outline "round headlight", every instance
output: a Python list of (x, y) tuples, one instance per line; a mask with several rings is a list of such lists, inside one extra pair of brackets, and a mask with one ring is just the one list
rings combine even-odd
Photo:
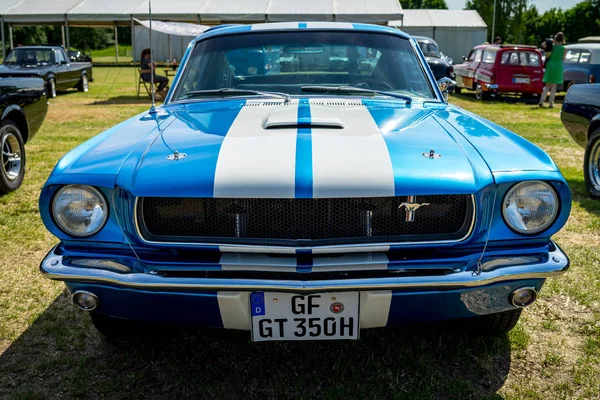
[(559, 203), (557, 195), (555, 191), (549, 184), (539, 181), (530, 181), (516, 184), (508, 191), (503, 200), (502, 210), (505, 221), (511, 229), (523, 234), (533, 234), (538, 233), (548, 228), (554, 221), (558, 212), (559, 207)]
[(67, 185), (60, 189), (56, 194), (53, 200), (52, 207), (52, 211), (54, 219), (60, 228), (66, 233), (72, 236), (81, 237), (85, 237), (90, 236), (98, 232), (104, 225), (108, 216), (107, 202), (101, 192), (94, 188), (89, 186), (79, 185)]

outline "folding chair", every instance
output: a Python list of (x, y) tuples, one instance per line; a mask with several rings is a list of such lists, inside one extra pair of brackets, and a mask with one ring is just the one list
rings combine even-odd
[[(148, 95), (149, 96), (151, 96), (151, 85), (150, 81), (147, 81), (143, 79), (143, 74), (146, 73), (151, 73), (150, 69), (144, 70), (138, 68), (139, 77), (137, 91), (137, 97), (139, 98), (142, 84), (145, 88)], [(154, 85), (158, 87), (159, 83), (155, 81)]]

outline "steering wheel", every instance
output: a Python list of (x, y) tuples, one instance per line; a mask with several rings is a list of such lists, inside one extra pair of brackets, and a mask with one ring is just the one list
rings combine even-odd
[(394, 87), (389, 83), (383, 80), (375, 79), (376, 78), (364, 77), (366, 78), (359, 79), (348, 84), (349, 86), (353, 86), (361, 88), (379, 90), (394, 90)]

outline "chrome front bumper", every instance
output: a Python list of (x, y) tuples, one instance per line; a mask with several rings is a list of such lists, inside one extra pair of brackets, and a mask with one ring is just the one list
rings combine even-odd
[[(40, 268), (43, 275), (50, 279), (64, 281), (68, 283), (84, 283), (106, 285), (132, 289), (158, 291), (249, 291), (256, 290), (302, 292), (317, 292), (347, 290), (382, 290), (386, 289), (407, 290), (446, 290), (477, 287), (502, 282), (532, 279), (542, 279), (563, 274), (571, 266), (568, 257), (557, 245), (551, 242), (549, 251), (544, 257), (520, 256), (485, 257), (478, 271), (459, 269), (446, 275), (349, 279), (321, 280), (300, 280), (216, 278), (176, 277), (161, 276), (146, 268), (142, 271), (119, 272), (111, 270), (72, 265), (65, 257), (56, 252), (57, 247), (53, 248), (41, 263)], [(298, 273), (299, 278), (304, 274)]]

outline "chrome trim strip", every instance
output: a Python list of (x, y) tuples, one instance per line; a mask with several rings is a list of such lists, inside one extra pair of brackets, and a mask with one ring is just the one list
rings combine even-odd
[(477, 213), (475, 198), (472, 193), (471, 198), (473, 210), (472, 218), (470, 226), (465, 236), (457, 240), (424, 241), (408, 242), (383, 242), (355, 244), (317, 246), (304, 247), (247, 245), (220, 243), (177, 242), (165, 242), (151, 241), (147, 240), (142, 236), (138, 219), (138, 203), (139, 197), (135, 197), (134, 208), (134, 223), (137, 237), (143, 244), (150, 245), (158, 245), (166, 247), (170, 246), (177, 247), (223, 247), (228, 248), (223, 252), (254, 252), (258, 251), (262, 253), (279, 253), (283, 252), (288, 253), (298, 250), (318, 250), (323, 253), (326, 252), (334, 253), (339, 252), (346, 252), (350, 249), (356, 249), (362, 252), (377, 251), (381, 251), (381, 246), (402, 246), (432, 244), (451, 244), (463, 242), (470, 237), (474, 229)]
[(40, 268), (42, 274), (49, 279), (80, 283), (108, 284), (126, 288), (156, 290), (203, 290), (250, 291), (255, 290), (304, 292), (357, 290), (406, 289), (443, 290), (476, 287), (499, 282), (532, 279), (543, 279), (565, 273), (571, 265), (568, 258), (557, 245), (548, 255), (547, 261), (528, 263), (497, 268), (476, 274), (469, 270), (462, 271), (442, 276), (401, 277), (311, 281), (293, 280), (275, 280), (204, 278), (175, 278), (140, 272), (123, 274), (104, 270), (79, 268), (71, 266), (63, 262), (63, 256), (54, 254), (55, 247), (41, 263)]

